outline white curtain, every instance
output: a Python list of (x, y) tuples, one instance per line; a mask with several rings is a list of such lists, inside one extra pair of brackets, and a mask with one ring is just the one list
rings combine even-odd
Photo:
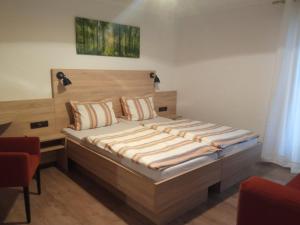
[(273, 96), (267, 124), (263, 148), (262, 158), (266, 161), (273, 162), (285, 167), (291, 168), (291, 173), (300, 173), (300, 0), (287, 0), (285, 6), (282, 25), (282, 34), (281, 43), (279, 51), (278, 72), (276, 81), (274, 85)]

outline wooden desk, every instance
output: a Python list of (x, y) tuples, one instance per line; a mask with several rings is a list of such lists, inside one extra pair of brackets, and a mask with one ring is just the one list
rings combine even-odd
[(48, 164), (54, 162), (55, 162), (57, 166), (64, 170), (66, 170), (67, 164), (66, 160), (65, 147), (65, 135), (61, 133), (53, 133), (55, 134), (51, 134), (44, 136), (40, 136), (41, 149), (40, 147), (40, 149), (42, 158), (41, 163), (44, 164)]

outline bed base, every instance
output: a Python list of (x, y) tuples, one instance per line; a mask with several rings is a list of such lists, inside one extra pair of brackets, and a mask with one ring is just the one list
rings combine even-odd
[[(112, 185), (108, 184), (98, 177), (80, 166), (76, 163), (71, 160), (68, 161), (72, 164), (72, 169), (74, 168), (76, 172), (80, 172), (83, 175), (88, 177), (93, 180), (93, 181), (99, 185), (104, 188), (125, 203), (130, 206), (134, 209), (141, 214), (145, 216), (145, 218), (155, 218), (159, 216), (157, 215), (156, 215), (142, 207), (142, 206), (135, 201), (129, 198), (123, 193), (120, 191), (115, 189)], [(170, 207), (168, 211), (161, 214), (160, 213), (160, 218), (156, 219), (154, 223), (159, 224), (166, 224), (163, 222), (163, 218), (171, 218), (168, 220), (171, 220), (176, 217), (171, 217), (168, 214), (174, 215), (176, 212), (180, 215), (187, 211), (191, 207), (193, 208), (200, 205), (206, 201), (207, 200), (207, 196), (208, 194), (206, 190), (202, 192), (199, 192), (198, 196), (196, 194), (191, 197), (186, 199), (185, 201), (181, 201), (180, 204), (185, 204), (185, 210), (186, 211), (180, 211), (178, 212), (179, 209), (184, 210), (183, 207), (179, 208), (175, 205), (176, 207), (172, 208)], [(189, 207), (186, 207), (187, 203)], [(153, 219), (152, 222), (154, 221)]]
[[(95, 152), (75, 141), (67, 139), (66, 147), (68, 158), (76, 163), (94, 176), (102, 180), (126, 196), (123, 200), (130, 206), (156, 224), (166, 224), (187, 211), (206, 201), (209, 187), (221, 182), (221, 191), (237, 182), (236, 179), (232, 179), (231, 175), (236, 176), (233, 170), (240, 170), (234, 166), (243, 167), (246, 165), (237, 161), (244, 158), (248, 163), (247, 165), (251, 164), (258, 158), (253, 158), (254, 154), (249, 153), (253, 148), (246, 150), (247, 154), (242, 151), (239, 157), (234, 155), (220, 159), (202, 166), (161, 181), (156, 182), (136, 172), (131, 170), (116, 162), (106, 157)], [(233, 163), (234, 167), (228, 166)]]
[(222, 170), (221, 181), (219, 187), (219, 192), (222, 192), (255, 174), (255, 165), (261, 160), (261, 156), (262, 144), (260, 143), (255, 146), (240, 152), (221, 158), (222, 162)]

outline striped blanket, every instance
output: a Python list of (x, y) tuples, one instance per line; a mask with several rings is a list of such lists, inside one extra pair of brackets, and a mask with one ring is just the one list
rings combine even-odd
[(184, 119), (168, 122), (162, 122), (156, 123), (144, 124), (145, 127), (153, 129), (164, 132), (191, 140), (207, 144), (222, 149), (232, 145), (253, 139), (260, 137), (251, 131), (232, 128), (232, 127), (220, 125), (198, 121)]
[(162, 170), (174, 165), (205, 155), (212, 154), (220, 149), (201, 143), (196, 142), (183, 138), (144, 127), (145, 126), (139, 126), (134, 128), (129, 129), (119, 132), (107, 134), (106, 135), (90, 136), (86, 138), (87, 142), (102, 149), (107, 150), (121, 158), (125, 158), (133, 162), (147, 167), (151, 169)]

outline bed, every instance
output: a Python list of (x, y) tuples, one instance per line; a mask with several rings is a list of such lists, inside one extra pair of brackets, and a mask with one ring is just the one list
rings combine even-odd
[[(194, 207), (206, 201), (209, 186), (218, 185), (220, 192), (235, 184), (249, 175), (252, 167), (259, 159), (261, 145), (256, 141), (241, 143), (229, 147), (213, 154), (202, 156), (193, 160), (170, 167), (166, 170), (157, 172), (141, 169), (112, 157), (105, 149), (96, 149), (83, 140), (89, 136), (129, 129), (136, 126), (140, 126), (142, 122), (132, 122), (122, 121), (118, 124), (108, 127), (77, 132), (69, 129), (64, 129), (66, 136), (66, 150), (68, 160), (77, 164), (94, 176), (107, 184), (109, 188), (122, 193), (125, 202), (156, 224), (165, 224)], [(154, 93), (153, 84), (149, 76), (150, 71), (126, 71), (52, 70), (52, 88), (55, 105), (57, 129), (66, 128), (70, 121), (67, 103), (70, 99), (85, 100), (95, 100), (113, 97), (115, 104), (115, 111), (118, 116), (122, 115), (121, 108), (117, 99), (124, 95), (141, 95)], [(73, 85), (66, 90), (61, 88), (55, 76), (58, 71), (63, 71), (72, 81)], [(143, 123), (170, 121), (159, 116), (155, 121), (148, 121)]]
[(99, 154), (111, 159), (112, 160), (123, 165), (124, 166), (135, 171), (148, 178), (156, 182), (176, 176), (177, 174), (182, 173), (195, 168), (196, 167), (200, 167), (207, 164), (222, 158), (225, 158), (257, 145), (258, 143), (258, 138), (255, 138), (232, 145), (225, 148), (220, 151), (192, 159), (168, 168), (163, 170), (155, 170), (143, 167), (139, 164), (133, 163), (129, 160), (122, 160), (103, 148), (97, 147), (85, 140), (89, 137), (92, 137), (98, 135), (103, 135), (110, 134), (127, 130), (135, 128), (144, 125), (155, 123), (173, 122), (173, 120), (166, 118), (162, 117), (158, 117), (152, 120), (138, 121), (128, 121), (120, 118), (120, 123), (111, 126), (79, 131), (69, 128), (64, 128), (63, 131), (65, 133), (69, 140), (79, 143), (83, 146), (92, 150)]
[(255, 139), (230, 146), (221, 151), (207, 155), (172, 166), (162, 171), (149, 169), (127, 161), (123, 161), (111, 154), (106, 149), (97, 148), (86, 141), (86, 138), (94, 135), (105, 134), (109, 134), (119, 131), (131, 129), (139, 126), (143, 123), (148, 123), (160, 121), (168, 121), (169, 119), (159, 117), (151, 121), (132, 122), (121, 120), (120, 123), (107, 127), (99, 128), (91, 130), (77, 131), (68, 128), (63, 130), (67, 137), (67, 145), (68, 157), (73, 160), (92, 173), (97, 175), (128, 196), (126, 199), (127, 203), (146, 216), (157, 224), (163, 224), (173, 219), (175, 215), (178, 216), (194, 206), (198, 205), (206, 200), (208, 188), (213, 185), (220, 184), (220, 191), (225, 189), (244, 177), (245, 169), (241, 178), (235, 168), (248, 168), (252, 162), (248, 161), (259, 152), (259, 146), (256, 138)]
[(167, 178), (156, 181), (139, 173), (134, 170), (124, 166), (108, 157), (93, 150), (73, 140), (67, 139), (66, 147), (69, 160), (73, 161), (98, 178), (104, 181), (112, 187), (125, 195), (123, 199), (129, 205), (145, 216), (156, 224), (164, 224), (170, 221), (194, 207), (206, 201), (207, 195), (208, 187), (219, 182), (221, 178), (221, 160), (215, 160), (186, 171), (177, 173), (177, 175), (172, 175)]
[[(93, 137), (97, 135), (105, 135), (128, 130), (140, 127), (142, 125), (135, 121), (127, 121), (121, 119), (120, 123), (107, 127), (105, 127), (89, 130), (76, 131), (70, 128), (63, 129), (63, 131), (70, 140), (77, 142), (89, 149), (100, 155), (102, 155), (132, 170), (133, 170), (141, 175), (146, 177), (154, 182), (158, 182), (167, 179), (195, 168), (200, 167), (216, 160), (220, 157), (218, 153), (213, 153), (180, 163), (174, 166), (169, 167), (163, 170), (154, 170), (136, 163), (132, 163), (131, 160), (126, 160), (123, 158), (117, 157), (116, 155), (105, 149), (100, 147), (97, 147), (86, 140), (89, 137)], [(159, 117), (152, 121), (165, 121), (170, 119)], [(151, 121), (145, 121), (146, 123)]]

